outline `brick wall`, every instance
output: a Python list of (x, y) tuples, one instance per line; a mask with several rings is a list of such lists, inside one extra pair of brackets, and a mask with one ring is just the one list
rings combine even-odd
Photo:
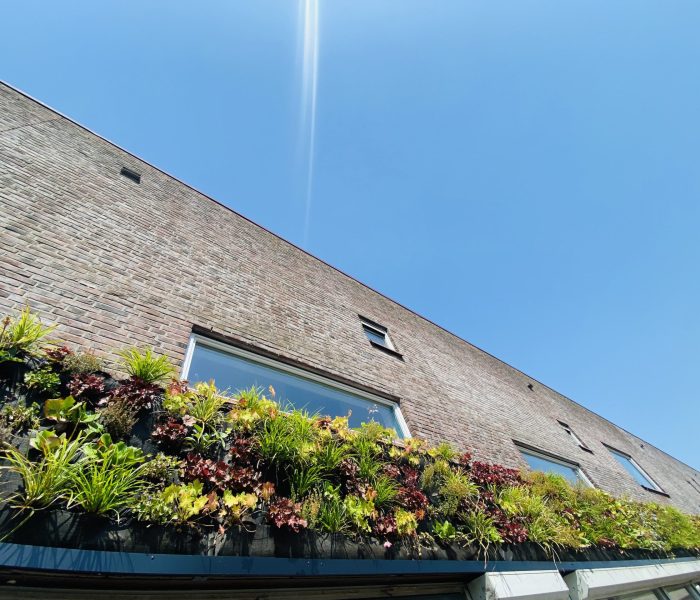
[[(445, 440), (474, 451), (476, 457), (514, 467), (524, 466), (513, 439), (576, 461), (598, 488), (644, 500), (667, 500), (638, 486), (602, 445), (602, 441), (630, 454), (672, 496), (669, 501), (686, 510), (700, 513), (700, 495), (688, 481), (700, 481), (698, 472), (480, 350), (409, 311), (208, 198), (7, 86), (0, 86), (0, 314), (26, 303), (60, 325), (60, 337), (75, 345), (88, 344), (110, 359), (114, 350), (131, 344), (152, 345), (179, 365), (194, 324), (339, 377), (397, 396), (412, 434), (434, 442)], [(359, 324), (358, 313), (386, 325), (404, 361), (371, 347)], [(556, 421), (566, 421), (595, 454), (583, 452)], [(124, 165), (142, 174), (140, 185), (119, 174)]]

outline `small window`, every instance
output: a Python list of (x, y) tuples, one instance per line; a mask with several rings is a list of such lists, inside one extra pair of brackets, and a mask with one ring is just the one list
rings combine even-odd
[(593, 451), (583, 443), (583, 442), (574, 432), (569, 425), (559, 420), (558, 422), (580, 448), (589, 453), (593, 453)]
[(332, 417), (349, 415), (349, 426), (358, 427), (364, 422), (376, 421), (385, 427), (394, 429), (399, 437), (406, 437), (410, 435), (399, 408), (395, 402), (263, 356), (193, 334), (182, 371), (182, 378), (194, 382), (214, 380), (217, 388), (233, 393), (239, 390), (255, 387), (267, 390), (271, 385), (275, 391), (275, 399), (284, 407), (302, 409), (312, 414), (327, 415)]
[(126, 167), (122, 167), (120, 174), (133, 181), (136, 183), (140, 183), (141, 179), (141, 175), (138, 173)]
[(360, 316), (361, 322), (365, 335), (372, 344), (388, 350), (395, 353), (396, 350), (389, 336), (387, 328), (375, 322)]
[(516, 444), (526, 462), (531, 470), (561, 475), (572, 484), (583, 483), (592, 487), (591, 483), (583, 473), (577, 463), (572, 462), (528, 448), (522, 447)]
[(631, 456), (607, 446), (608, 449), (615, 458), (635, 480), (643, 487), (654, 491), (663, 492), (663, 491), (643, 470), (632, 458)]

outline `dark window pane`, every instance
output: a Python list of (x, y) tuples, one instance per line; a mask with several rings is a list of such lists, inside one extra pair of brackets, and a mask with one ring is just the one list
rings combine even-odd
[(252, 386), (262, 388), (267, 395), (269, 386), (273, 387), (276, 393), (275, 398), (281, 404), (323, 415), (344, 416), (351, 412), (349, 422), (351, 427), (358, 427), (362, 422), (375, 421), (396, 431), (397, 435), (403, 435), (392, 407), (312, 380), (297, 376), (269, 366), (197, 343), (195, 347), (187, 378), (192, 382), (214, 380), (218, 388), (232, 393)]
[(386, 339), (386, 335), (366, 326), (363, 326), (366, 336), (372, 341), (383, 346), (388, 347), (388, 344)]

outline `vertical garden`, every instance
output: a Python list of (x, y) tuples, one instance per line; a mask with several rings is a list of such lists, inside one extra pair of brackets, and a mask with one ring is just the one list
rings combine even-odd
[(103, 360), (88, 348), (67, 348), (56, 339), (59, 331), (26, 308), (0, 321), (0, 435), (2, 502), (0, 525), (2, 540), (38, 545), (160, 552), (286, 556), (311, 556), (502, 559), (515, 556), (554, 558), (565, 555), (606, 557), (692, 555), (700, 549), (700, 519), (663, 504), (633, 502), (589, 487), (572, 487), (561, 477), (537, 473), (524, 473), (471, 459), (470, 454), (443, 444), (432, 447), (420, 439), (395, 440), (395, 433), (371, 421), (351, 430), (346, 417), (307, 414), (279, 402), (273, 389), (218, 390), (215, 382), (180, 382), (167, 359), (146, 348), (117, 349), (119, 378), (110, 375)]

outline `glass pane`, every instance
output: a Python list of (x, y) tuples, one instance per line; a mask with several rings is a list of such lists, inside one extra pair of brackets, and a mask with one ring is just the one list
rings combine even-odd
[(373, 329), (366, 326), (363, 326), (366, 336), (372, 341), (383, 346), (388, 347), (388, 346), (385, 334), (379, 332)]
[(396, 431), (397, 435), (401, 436), (401, 431), (392, 406), (373, 402), (363, 397), (265, 365), (197, 343), (195, 347), (187, 379), (193, 383), (213, 379), (219, 389), (226, 390), (230, 393), (253, 386), (261, 388), (267, 393), (269, 386), (273, 387), (276, 394), (275, 398), (283, 405), (288, 405), (314, 413), (332, 416), (345, 416), (350, 412), (350, 427), (358, 427), (362, 422), (375, 421)]
[(637, 467), (633, 464), (629, 458), (613, 450), (609, 450), (612, 454), (620, 463), (633, 477), (639, 484), (653, 489), (657, 489), (657, 486), (641, 473)]
[(664, 588), (664, 593), (668, 596), (670, 600), (693, 600), (691, 593), (687, 588), (683, 587), (684, 588), (680, 588), (670, 589)]
[(532, 470), (558, 474), (564, 476), (570, 483), (575, 484), (582, 480), (579, 475), (578, 470), (574, 467), (567, 466), (551, 460), (529, 453), (525, 451), (521, 451), (526, 461)]

